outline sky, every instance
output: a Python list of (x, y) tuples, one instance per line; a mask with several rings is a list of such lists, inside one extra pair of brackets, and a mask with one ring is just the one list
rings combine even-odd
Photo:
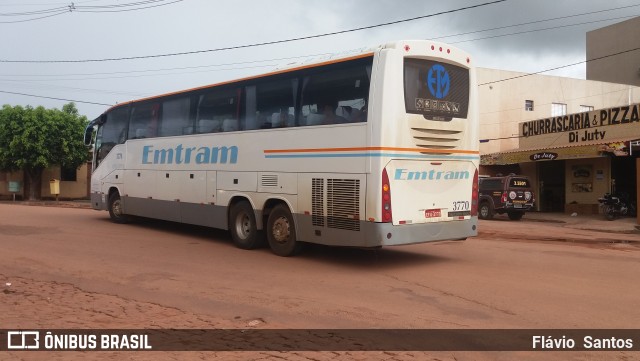
[[(472, 55), (476, 66), (524, 72), (536, 72), (586, 60), (586, 32), (640, 15), (640, 1), (624, 0), (507, 0), (490, 4), (494, 0), (234, 0), (79, 0), (65, 3), (59, 0), (0, 0), (0, 104), (60, 108), (71, 100), (75, 102), (81, 114), (93, 119), (117, 103), (263, 73), (284, 65), (330, 54), (341, 53), (404, 39), (436, 39), (463, 49)], [(368, 29), (275, 44), (216, 51), (212, 50), (319, 35), (387, 23), (393, 24)], [(586, 65), (580, 64), (544, 74), (585, 79)], [(197, 51), (193, 54), (155, 57), (151, 56)], [(141, 57), (137, 59), (104, 61), (108, 59)], [(402, 22), (398, 21), (417, 17), (423, 18)], [(470, 6), (478, 7), (455, 11)]]

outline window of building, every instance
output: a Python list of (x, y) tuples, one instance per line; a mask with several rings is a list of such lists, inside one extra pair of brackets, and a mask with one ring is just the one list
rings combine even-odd
[(580, 112), (589, 112), (594, 110), (594, 107), (592, 106), (584, 105), (580, 105)]
[(551, 112), (551, 116), (555, 117), (558, 116), (562, 116), (567, 114), (567, 105), (562, 103), (552, 103)]
[(532, 100), (525, 100), (525, 111), (533, 111), (534, 109), (534, 101)]
[(77, 181), (77, 170), (76, 168), (72, 168), (66, 167), (62, 166), (64, 167), (61, 167), (61, 173), (60, 180), (63, 181)]

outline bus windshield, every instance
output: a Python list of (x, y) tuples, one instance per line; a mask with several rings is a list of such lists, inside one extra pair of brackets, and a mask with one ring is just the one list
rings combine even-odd
[(467, 118), (469, 99), (469, 70), (462, 67), (435, 61), (409, 58), (406, 57), (404, 67), (405, 104), (407, 113), (421, 114), (430, 120), (450, 120), (454, 118)]

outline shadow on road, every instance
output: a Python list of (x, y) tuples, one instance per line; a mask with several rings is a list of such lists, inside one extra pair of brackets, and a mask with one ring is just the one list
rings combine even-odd
[(298, 257), (306, 260), (324, 263), (331, 263), (336, 265), (345, 266), (358, 269), (384, 269), (410, 267), (418, 265), (426, 265), (444, 262), (455, 261), (450, 259), (425, 253), (424, 252), (424, 247), (419, 250), (416, 246), (389, 247), (370, 249), (342, 247), (335, 247), (313, 244), (307, 244), (303, 252)]
[[(379, 268), (399, 268), (453, 261), (453, 260), (425, 253), (424, 245), (413, 245), (378, 248), (363, 248), (337, 247), (314, 244), (305, 244), (303, 251), (299, 255), (288, 259), (302, 260), (348, 267), (358, 269)], [(136, 227), (187, 237), (194, 238), (204, 242), (214, 242), (226, 247), (234, 247), (229, 232), (225, 230), (152, 219), (136, 217), (128, 226)], [(259, 249), (252, 252), (262, 252), (265, 257), (277, 257), (270, 252), (267, 242)], [(463, 242), (450, 242), (455, 245), (463, 246)], [(109, 218), (104, 218), (104, 222), (111, 222)]]

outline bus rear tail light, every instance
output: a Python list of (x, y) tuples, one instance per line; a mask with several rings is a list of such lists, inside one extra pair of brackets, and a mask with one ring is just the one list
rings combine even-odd
[(391, 222), (392, 218), (391, 197), (390, 184), (388, 176), (386, 169), (384, 169), (382, 175), (382, 203), (381, 201), (382, 207), (382, 222)]
[(479, 173), (477, 169), (476, 169), (473, 180), (472, 191), (471, 215), (472, 216), (478, 216), (478, 212), (479, 190)]

